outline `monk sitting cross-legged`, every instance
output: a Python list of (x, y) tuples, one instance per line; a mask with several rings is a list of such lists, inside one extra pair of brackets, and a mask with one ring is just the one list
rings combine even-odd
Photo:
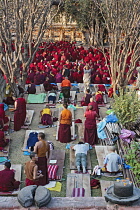
[(14, 175), (15, 177), (15, 175), (14, 171), (10, 169), (11, 165), (11, 163), (10, 162), (6, 162), (4, 166), (5, 166), (5, 169), (1, 171), (0, 172), (0, 192), (7, 192), (17, 190), (19, 188), (20, 182), (15, 180)]

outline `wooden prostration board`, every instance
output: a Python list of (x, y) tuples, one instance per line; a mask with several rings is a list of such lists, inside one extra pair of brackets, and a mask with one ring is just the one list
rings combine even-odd
[(110, 146), (95, 146), (95, 149), (98, 161), (99, 165), (99, 166), (103, 167), (104, 163), (103, 164), (104, 160), (104, 159), (106, 156), (107, 155), (110, 153)]
[(33, 117), (34, 111), (35, 110), (26, 110), (26, 118), (24, 124), (26, 125), (30, 125)]
[(26, 132), (23, 146), (22, 150), (24, 151), (28, 151), (27, 146), (27, 141), (30, 133), (33, 132), (38, 132), (36, 133), (43, 132), (44, 134), (44, 130), (26, 130)]
[[(21, 181), (21, 175), (22, 165), (20, 164), (12, 164), (10, 169), (16, 170), (15, 171), (15, 177), (16, 181)], [(19, 191), (20, 190), (15, 191), (17, 190), (14, 191), (11, 193), (10, 194), (5, 192), (3, 193), (4, 192), (0, 192), (0, 195), (6, 196), (7, 195), (11, 195), (9, 196), (13, 195), (17, 195)], [(0, 165), (0, 171), (4, 169), (4, 165)]]
[(90, 179), (90, 175), (88, 174), (83, 174), (69, 173), (71, 174), (67, 174), (67, 184), (66, 193), (66, 197), (72, 197), (73, 188), (84, 188), (85, 190), (85, 196), (83, 197), (91, 197)]
[[(77, 169), (75, 163), (75, 152), (76, 151), (72, 150), (72, 148), (70, 148), (70, 169), (72, 170)], [(91, 164), (90, 152), (88, 150), (87, 157), (87, 169), (92, 169)], [(74, 146), (73, 144), (72, 146)]]
[(57, 160), (56, 164), (54, 164), (60, 166), (58, 168), (57, 175), (58, 177), (62, 177), (63, 173), (63, 170), (65, 158), (65, 150), (51, 150), (50, 156), (49, 160)]

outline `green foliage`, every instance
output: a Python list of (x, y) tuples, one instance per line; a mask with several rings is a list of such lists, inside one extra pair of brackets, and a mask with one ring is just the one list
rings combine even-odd
[(78, 23), (77, 24), (81, 30), (90, 29), (92, 26), (95, 20), (95, 19), (98, 15), (98, 10), (96, 6), (95, 5), (94, 1), (90, 0), (77, 0), (79, 1), (71, 0), (65, 0), (64, 9), (67, 17), (71, 16), (73, 20), (74, 20)]
[(131, 147), (128, 151), (127, 155), (125, 155), (126, 161), (126, 163), (130, 165), (132, 167), (131, 171), (132, 170), (139, 184), (140, 182), (140, 143), (138, 142), (133, 142), (132, 144), (131, 142)]
[(138, 96), (136, 92), (137, 91), (130, 90), (132, 91), (127, 91), (127, 89), (124, 93), (124, 90), (120, 89), (119, 91), (119, 95), (114, 94), (114, 100), (112, 104), (112, 109), (113, 107), (114, 112), (118, 118), (120, 123), (126, 128), (129, 128), (130, 125), (138, 119), (139, 112), (140, 106), (140, 101), (138, 100)]

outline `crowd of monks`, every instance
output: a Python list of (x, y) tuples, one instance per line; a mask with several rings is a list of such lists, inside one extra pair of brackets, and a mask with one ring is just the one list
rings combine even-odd
[[(100, 49), (91, 47), (86, 49), (82, 46), (77, 46), (73, 43), (62, 41), (53, 43), (48, 43), (44, 42), (39, 46), (39, 50), (36, 53), (33, 61), (30, 65), (28, 71), (28, 76), (26, 82), (27, 84), (31, 83), (35, 83), (37, 85), (44, 83), (46, 79), (51, 83), (61, 83), (64, 73), (65, 69), (70, 69), (69, 79), (71, 83), (75, 82), (80, 83), (84, 82), (83, 81), (84, 68), (87, 63), (91, 71), (91, 84), (111, 84), (111, 80), (109, 70), (110, 62), (110, 58), (109, 53), (107, 49), (103, 50), (107, 58), (107, 66), (106, 64), (106, 60), (103, 54)], [(131, 60), (131, 55), (127, 59), (126, 74), (128, 71)], [(130, 83), (132, 83), (136, 80), (137, 72), (135, 70), (131, 79)], [(22, 67), (21, 69), (21, 75), (22, 73)]]

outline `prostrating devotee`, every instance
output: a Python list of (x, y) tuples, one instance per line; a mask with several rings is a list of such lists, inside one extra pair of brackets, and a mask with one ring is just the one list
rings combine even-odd
[(49, 159), (50, 153), (50, 147), (48, 142), (46, 141), (45, 140), (45, 134), (41, 132), (39, 133), (38, 134), (38, 139), (40, 141), (36, 143), (34, 147), (34, 152), (37, 153), (38, 159), (38, 161), (36, 163), (38, 167), (38, 170), (41, 170), (43, 177), (42, 176), (39, 180), (39, 185), (45, 185), (49, 183), (48, 178), (48, 173), (47, 160)]
[(89, 89), (91, 78), (91, 68), (90, 70), (89, 65), (86, 65), (84, 68), (83, 80), (84, 86), (84, 91), (85, 93), (87, 89)]
[(122, 163), (122, 160), (120, 156), (116, 153), (115, 154), (115, 150), (116, 150), (114, 146), (111, 146), (110, 149), (110, 153), (105, 157), (104, 162), (104, 166), (107, 172), (109, 172), (113, 175), (119, 171), (119, 165), (123, 164)]
[(103, 96), (103, 95), (101, 91), (97, 91), (95, 94), (95, 99), (98, 104), (103, 104), (104, 103)]
[(54, 105), (56, 101), (56, 91), (53, 89), (49, 92), (48, 97), (48, 102), (49, 104), (51, 100), (52, 101)]
[(87, 89), (86, 92), (86, 94), (83, 101), (81, 101), (81, 106), (88, 106), (89, 102), (90, 104), (90, 99), (92, 96), (90, 93), (90, 89)]
[(46, 80), (43, 84), (44, 88), (46, 92), (52, 90), (52, 85), (51, 85), (48, 77), (46, 77)]
[(35, 94), (36, 92), (36, 85), (33, 83), (32, 83), (28, 85), (27, 89), (27, 93), (30, 94)]
[(87, 152), (89, 149), (89, 144), (85, 144), (85, 143), (80, 141), (80, 142), (71, 148), (74, 150), (75, 150), (75, 157), (76, 157), (75, 161), (78, 172), (80, 172), (81, 170), (82, 167), (82, 171), (84, 173), (86, 173), (87, 163)]
[(24, 98), (23, 99), (23, 95), (22, 95), (18, 98), (14, 97), (15, 101), (14, 106), (14, 131), (19, 131), (24, 124), (24, 123), (26, 116), (26, 102)]
[(3, 126), (4, 125), (0, 124), (0, 147), (2, 151), (2, 148), (6, 147), (8, 145), (9, 141), (9, 139), (6, 139), (5, 134), (3, 130)]
[(68, 105), (67, 104), (63, 104), (64, 110), (62, 110), (61, 114), (60, 112), (59, 123), (60, 123), (59, 127), (58, 136), (58, 140), (62, 143), (67, 143), (71, 141), (71, 131), (72, 119), (72, 115), (71, 111), (67, 109)]
[(66, 78), (62, 81), (61, 85), (62, 91), (64, 98), (64, 103), (69, 103), (70, 95), (71, 83), (69, 79), (68, 81), (68, 77), (64, 77)]
[(5, 162), (4, 167), (5, 169), (1, 171), (0, 172), (0, 192), (10, 192), (18, 189), (20, 184), (20, 182), (15, 180), (15, 174), (14, 170), (9, 169), (11, 168), (11, 163), (9, 162)]
[(89, 105), (88, 108), (84, 114), (84, 117), (86, 117), (85, 123), (84, 134), (84, 142), (86, 142), (90, 144), (92, 146), (94, 146), (97, 142), (97, 134), (96, 119), (98, 116), (96, 112), (97, 111), (93, 111), (93, 106), (91, 105)]
[(52, 125), (53, 123), (52, 118), (52, 114), (51, 110), (47, 104), (46, 106), (43, 110), (42, 109), (40, 113), (41, 115), (41, 123), (44, 125)]
[(25, 172), (26, 178), (25, 182), (26, 186), (33, 185), (39, 185), (39, 179), (43, 177), (42, 173), (40, 173), (42, 172), (38, 170), (38, 165), (37, 167), (36, 161), (38, 161), (38, 157), (36, 153), (35, 152), (31, 152), (30, 154), (30, 158), (31, 160), (25, 163), (24, 174)]

